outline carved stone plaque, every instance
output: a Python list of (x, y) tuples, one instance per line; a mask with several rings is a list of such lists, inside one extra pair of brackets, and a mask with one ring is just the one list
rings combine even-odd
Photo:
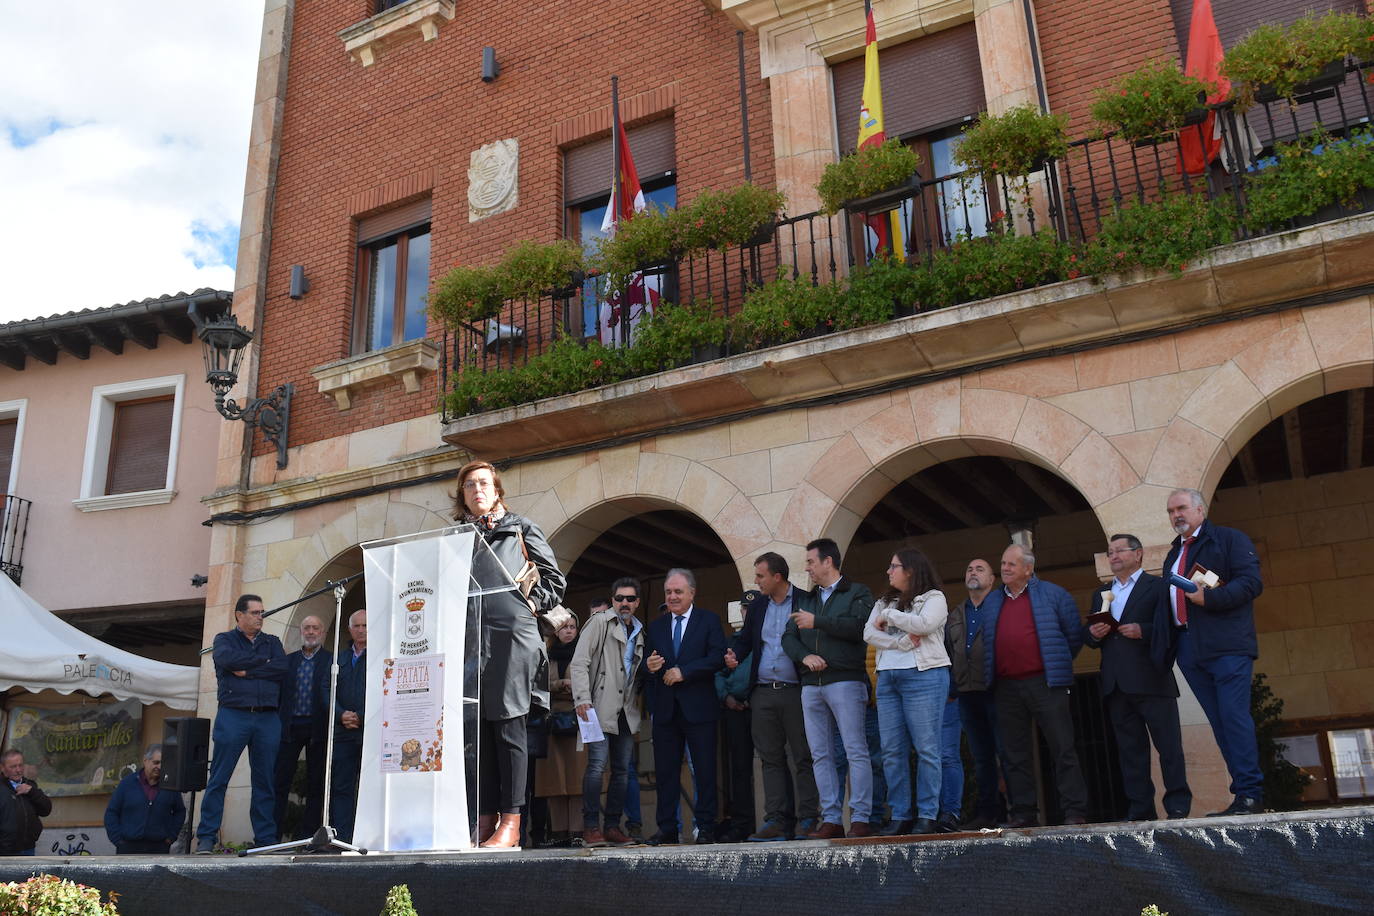
[(469, 221), (474, 222), (515, 208), (518, 203), (518, 139), (511, 138), (492, 142), (482, 146), (471, 154), (468, 177)]

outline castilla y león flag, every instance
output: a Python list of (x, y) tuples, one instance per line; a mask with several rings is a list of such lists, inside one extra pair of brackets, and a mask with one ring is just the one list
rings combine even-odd
[[(599, 310), (599, 339), (609, 346), (630, 344), (633, 330), (645, 313), (653, 313), (659, 301), (658, 289), (648, 288), (642, 271), (628, 277), (624, 291), (610, 294)], [(613, 98), (612, 108), (617, 151), (610, 198), (601, 228), (606, 235), (614, 237), (618, 223), (629, 220), (646, 209), (646, 202), (631, 153), (626, 132), (618, 111), (618, 99)]]
[[(1190, 23), (1185, 70), (1186, 74), (1215, 85), (1215, 91), (1208, 96), (1207, 102), (1213, 104), (1223, 101), (1230, 92), (1230, 82), (1219, 73), (1219, 65), (1223, 56), (1223, 49), (1212, 11), (1211, 0), (1195, 0)], [(1185, 127), (1180, 134), (1180, 168), (1188, 175), (1204, 174), (1209, 163), (1218, 156), (1221, 146), (1221, 139), (1217, 111), (1210, 111), (1203, 125)]]

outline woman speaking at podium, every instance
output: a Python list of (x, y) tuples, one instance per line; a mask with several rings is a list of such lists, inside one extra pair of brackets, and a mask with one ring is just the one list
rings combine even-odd
[(500, 475), (491, 463), (474, 460), (460, 469), (456, 517), (474, 525), (505, 568), (515, 577), (521, 589), (485, 595), (482, 600), (480, 666), (480, 721), (478, 777), (478, 844), (486, 848), (509, 848), (519, 845), (521, 807), (525, 803), (527, 775), (526, 726), (532, 705), (547, 710), (550, 699), (544, 679), (548, 661), (537, 618), (559, 606), (566, 583), (544, 534), (533, 522), (506, 510)]

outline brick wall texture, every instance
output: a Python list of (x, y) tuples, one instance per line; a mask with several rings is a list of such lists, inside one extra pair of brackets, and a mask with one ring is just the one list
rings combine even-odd
[[(627, 123), (671, 114), (675, 121), (679, 202), (687, 203), (703, 189), (732, 187), (743, 180), (736, 29), (698, 0), (680, 0), (635, 6), (598, 0), (457, 4), (457, 13), (429, 43), (416, 40), (386, 50), (370, 68), (349, 59), (337, 32), (366, 18), (372, 5), (364, 0), (315, 0), (296, 4), (262, 332), (261, 384), (296, 383), (290, 436), (293, 446), (434, 412), (438, 401), (433, 384), (409, 396), (396, 383), (358, 393), (351, 411), (339, 412), (330, 397), (319, 394), (309, 369), (349, 355), (353, 322), (356, 218), (422, 193), (433, 194), (431, 282), (455, 265), (491, 263), (520, 239), (551, 240), (564, 235), (561, 149), (609, 134), (610, 77), (617, 74)], [(468, 223), (467, 172), (471, 152), (485, 143), (513, 136), (520, 141), (519, 208), (476, 223)], [(754, 181), (769, 186), (774, 181), (768, 86), (760, 77), (757, 42), (747, 35), (746, 55)], [(302, 301), (288, 299), (289, 269), (304, 264), (312, 289)], [(502, 72), (490, 85), (480, 80), (481, 49), (495, 46)]]

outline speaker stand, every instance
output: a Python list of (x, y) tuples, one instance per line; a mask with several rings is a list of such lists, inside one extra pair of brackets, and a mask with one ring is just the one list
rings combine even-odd
[(328, 582), (326, 587), (332, 587), (335, 603), (334, 638), (333, 655), (330, 673), (329, 727), (327, 733), (322, 824), (312, 838), (252, 848), (240, 853), (240, 856), (273, 853), (291, 849), (308, 848), (319, 853), (331, 848), (367, 855), (367, 850), (338, 838), (337, 831), (330, 824), (331, 810), (332, 774), (337, 696), (337, 681), (339, 670), (339, 642), (342, 623), (342, 603), (346, 593), (346, 582), (355, 576), (351, 576), (346, 579)]

